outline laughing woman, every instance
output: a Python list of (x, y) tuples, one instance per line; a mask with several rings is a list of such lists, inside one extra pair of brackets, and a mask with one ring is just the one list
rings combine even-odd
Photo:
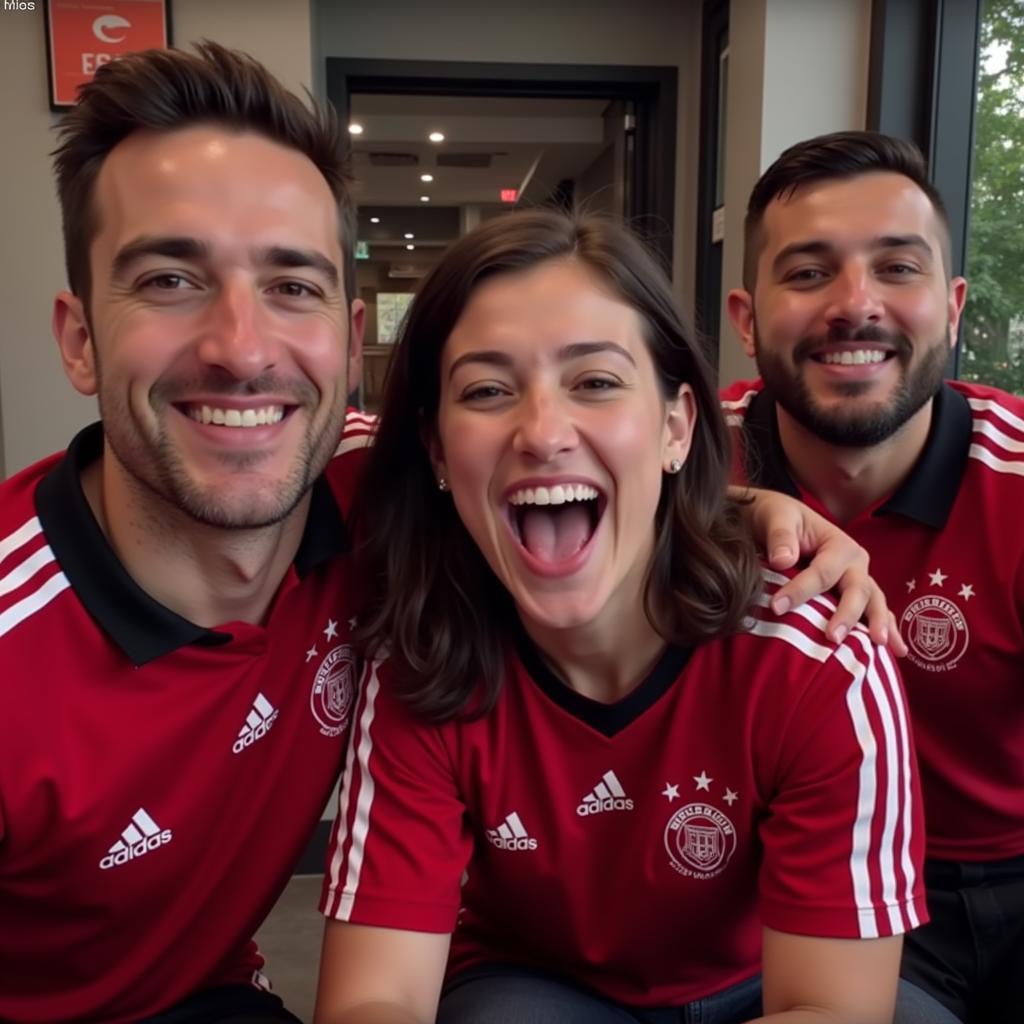
[(729, 445), (706, 363), (674, 307), (668, 281), (635, 239), (612, 224), (535, 211), (493, 221), (455, 244), (420, 290), (395, 357), (365, 488), (367, 608), (359, 627), (373, 659), (360, 688), (323, 902), (327, 923), (317, 1009), (320, 1024), (388, 1022), (607, 1024), (632, 1021), (775, 1022), (878, 1024), (891, 1020), (902, 933), (925, 917), (918, 876), (920, 837), (912, 754), (899, 682), (888, 655), (857, 629), (838, 646), (826, 638), (823, 601), (777, 617), (768, 602), (783, 578), (762, 570), (725, 490)]

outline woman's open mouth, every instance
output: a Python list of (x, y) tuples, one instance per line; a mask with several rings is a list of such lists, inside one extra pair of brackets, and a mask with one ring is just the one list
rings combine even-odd
[(553, 567), (570, 561), (587, 546), (597, 529), (608, 501), (596, 487), (589, 484), (571, 482), (549, 486), (523, 487), (511, 492), (507, 499), (507, 519), (514, 537), (530, 556), (538, 562)]

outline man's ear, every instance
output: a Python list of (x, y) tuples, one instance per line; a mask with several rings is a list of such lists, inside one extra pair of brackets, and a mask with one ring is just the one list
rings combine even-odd
[(728, 293), (726, 305), (728, 316), (735, 330), (739, 336), (746, 355), (752, 358), (755, 356), (753, 299), (750, 293), (743, 289), (733, 289)]
[(668, 403), (665, 431), (665, 447), (663, 456), (666, 472), (673, 461), (685, 463), (690, 450), (697, 417), (697, 409), (692, 387), (688, 384), (681, 384), (675, 398)]
[(364, 335), (365, 331), (365, 303), (359, 299), (353, 299), (350, 305), (350, 317), (348, 339), (348, 362), (347, 366), (348, 378), (348, 389), (350, 393), (359, 390), (362, 380)]
[(59, 347), (64, 370), (73, 387), (83, 395), (91, 396), (96, 394), (98, 389), (98, 377), (94, 344), (81, 300), (71, 292), (62, 291), (55, 297), (52, 318), (52, 330)]
[(962, 276), (951, 279), (948, 290), (948, 304), (949, 340), (951, 349), (956, 346), (959, 324), (967, 295), (968, 283)]

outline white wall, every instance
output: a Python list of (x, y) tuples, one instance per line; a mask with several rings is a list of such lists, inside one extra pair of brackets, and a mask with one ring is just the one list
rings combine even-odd
[[(824, 132), (865, 127), (870, 35), (870, 0), (732, 0), (730, 10), (728, 107), (726, 123), (725, 237), (723, 259), (723, 295), (742, 284), (743, 219), (748, 195), (761, 173), (791, 144)], [(723, 301), (719, 376), (722, 383), (756, 375), (755, 365), (743, 352), (727, 318)]]
[(500, 7), (477, 0), (444, 0), (430, 5), (419, 0), (389, 0), (385, 3), (357, 3), (350, 0), (315, 0), (313, 9), (317, 86), (323, 94), (323, 60), (326, 56), (385, 59), (566, 64), (676, 66), (680, 78), (677, 126), (677, 183), (673, 262), (677, 288), (686, 309), (692, 309), (695, 266), (694, 245), (698, 173), (701, 0), (581, 0), (523, 0)]
[[(0, 476), (10, 475), (46, 454), (64, 447), (75, 431), (96, 417), (95, 403), (76, 394), (64, 377), (49, 327), (53, 294), (65, 285), (60, 220), (48, 154), (56, 144), (51, 128), (56, 116), (49, 111), (42, 4), (38, 1), (33, 12), (0, 12), (0, 127), (3, 133), (3, 172), (0, 194), (0, 312)], [(309, 0), (173, 0), (173, 40), (178, 46), (205, 37), (251, 52), (293, 89), (311, 84), (311, 36)]]

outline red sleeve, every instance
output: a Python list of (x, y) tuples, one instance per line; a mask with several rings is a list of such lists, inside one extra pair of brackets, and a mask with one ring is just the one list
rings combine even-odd
[(472, 837), (465, 823), (465, 808), (459, 794), (446, 741), (455, 725), (434, 726), (413, 717), (391, 692), (386, 662), (373, 662), (364, 668), (348, 755), (340, 786), (338, 812), (332, 833), (320, 907), (325, 916), (356, 923), (431, 932), (452, 932), (460, 902), (460, 882), (472, 850)]
[[(855, 630), (843, 645), (822, 644), (800, 629), (800, 618), (789, 617), (793, 637), (788, 640), (822, 663), (781, 728), (781, 740), (775, 741), (768, 777), (774, 781), (768, 813), (759, 830), (764, 852), (759, 883), (763, 923), (779, 931), (844, 938), (868, 938), (902, 933), (927, 921), (921, 873), (924, 837), (916, 762), (900, 678), (889, 653), (872, 645), (863, 630)], [(804, 617), (825, 619), (811, 604), (804, 606)]]

